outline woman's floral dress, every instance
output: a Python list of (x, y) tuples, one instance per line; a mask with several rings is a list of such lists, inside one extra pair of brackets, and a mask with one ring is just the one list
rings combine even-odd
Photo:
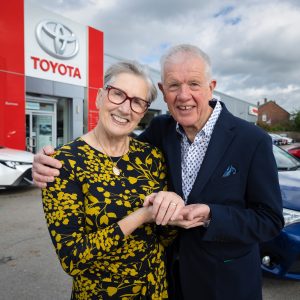
[(54, 156), (62, 162), (63, 166), (58, 177), (42, 191), (44, 211), (50, 234), (62, 267), (73, 279), (72, 299), (167, 299), (167, 287), (164, 248), (175, 238), (176, 230), (151, 223), (141, 226), (130, 235), (125, 237), (117, 223), (121, 219), (142, 206), (145, 196), (154, 192), (166, 189), (166, 171), (162, 153), (156, 148), (148, 144), (131, 139), (129, 152), (122, 157), (118, 163), (118, 168), (122, 170), (119, 176), (114, 175), (109, 157), (88, 145), (83, 139), (79, 138), (57, 150)]

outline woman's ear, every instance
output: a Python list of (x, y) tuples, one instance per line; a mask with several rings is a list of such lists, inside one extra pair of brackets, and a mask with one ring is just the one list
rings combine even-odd
[(99, 88), (97, 93), (96, 100), (95, 104), (96, 104), (97, 109), (99, 109), (100, 105), (100, 101), (103, 93), (103, 88)]

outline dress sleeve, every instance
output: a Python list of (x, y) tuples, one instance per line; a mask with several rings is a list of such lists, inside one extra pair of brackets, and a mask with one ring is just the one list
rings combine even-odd
[(54, 182), (48, 184), (48, 187), (42, 190), (42, 194), (43, 206), (47, 223), (51, 238), (63, 269), (70, 275), (74, 276), (89, 268), (95, 261), (105, 261), (109, 263), (110, 259), (109, 253), (115, 249), (121, 247), (125, 239), (124, 235), (117, 223), (111, 225), (94, 232), (87, 232), (86, 228), (88, 221), (85, 216), (83, 185), (76, 179), (74, 167), (75, 161), (71, 153), (66, 151), (58, 150), (54, 156), (62, 162), (63, 166), (58, 177), (56, 177)]

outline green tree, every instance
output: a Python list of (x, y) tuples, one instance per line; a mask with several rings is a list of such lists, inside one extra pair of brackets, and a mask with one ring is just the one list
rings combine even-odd
[(294, 122), (295, 128), (298, 132), (298, 129), (300, 132), (300, 111), (296, 112)]

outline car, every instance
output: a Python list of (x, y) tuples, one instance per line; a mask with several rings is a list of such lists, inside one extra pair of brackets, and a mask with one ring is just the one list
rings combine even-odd
[(287, 150), (288, 152), (297, 158), (300, 159), (300, 146), (296, 147), (294, 147)]
[(279, 135), (273, 133), (269, 133), (270, 137), (271, 136), (273, 144), (278, 145), (283, 145), (287, 144), (287, 140), (285, 140), (285, 138)]
[(265, 242), (260, 244), (261, 262), (261, 266), (264, 273), (281, 278), (300, 280), (300, 161), (295, 158), (290, 154), (277, 146), (273, 145), (273, 150), (277, 166), (280, 186), (283, 203), (283, 213), (285, 221), (285, 225), (278, 236), (270, 241)]
[(291, 154), (297, 158), (300, 159), (300, 143), (296, 143), (296, 144), (289, 145), (285, 147), (284, 146), (284, 150), (288, 151)]
[(286, 134), (279, 134), (279, 137), (280, 135), (282, 139), (286, 140), (286, 144), (290, 145), (290, 144), (294, 143), (294, 139), (293, 138), (289, 138)]
[(31, 173), (33, 160), (34, 155), (31, 152), (13, 149), (2, 146), (0, 146), (0, 188), (6, 188), (20, 186), (29, 186), (33, 184), (32, 179)]

